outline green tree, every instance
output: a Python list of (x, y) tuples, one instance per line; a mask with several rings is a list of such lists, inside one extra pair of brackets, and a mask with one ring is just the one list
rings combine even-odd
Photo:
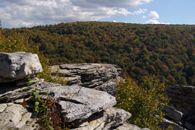
[(154, 53), (153, 55), (152, 53), (151, 60), (155, 61), (155, 60), (159, 59), (159, 57), (158, 53)]
[(125, 110), (131, 113), (132, 117), (128, 120), (128, 122), (136, 125), (142, 128), (150, 128), (151, 130), (155, 130), (160, 129), (157, 125), (158, 123), (162, 121), (164, 114), (162, 111), (162, 109), (168, 102), (169, 101), (167, 97), (165, 97), (164, 93), (165, 87), (164, 83), (160, 83), (159, 79), (154, 78), (154, 76), (152, 76), (148, 77), (144, 76), (144, 82), (140, 88), (132, 79), (128, 78), (125, 82), (121, 83), (118, 85), (117, 96), (117, 104), (116, 106)]
[(178, 82), (178, 84), (180, 84), (187, 85), (186, 78), (182, 76), (181, 77)]

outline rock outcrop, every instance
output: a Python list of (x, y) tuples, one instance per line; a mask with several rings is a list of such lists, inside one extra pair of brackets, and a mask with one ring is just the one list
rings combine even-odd
[(176, 86), (173, 86), (169, 88), (167, 88), (166, 92), (169, 98), (170, 97), (171, 99), (170, 104), (174, 104), (172, 105), (180, 111), (187, 114), (193, 114), (195, 115), (195, 87), (193, 86), (178, 85), (174, 85)]
[[(129, 128), (130, 124), (128, 126), (125, 121), (131, 117), (131, 114), (121, 109), (112, 108), (116, 103), (115, 97), (105, 92), (84, 87), (76, 85), (68, 86), (61, 86), (60, 84), (56, 84), (47, 82), (40, 81), (30, 86), (26, 86), (18, 88), (16, 86), (11, 89), (7, 89), (7, 92), (1, 93), (0, 98), (2, 103), (1, 104), (0, 123), (0, 128), (3, 130), (10, 128), (24, 130), (22, 129), (26, 128), (30, 130), (35, 128), (32, 127), (32, 122), (34, 122), (32, 108), (35, 106), (31, 102), (30, 97), (31, 91), (37, 88), (39, 89), (39, 93), (44, 97), (45, 91), (52, 97), (56, 100), (60, 98), (59, 106), (63, 109), (62, 113), (67, 122), (76, 124), (70, 129), (81, 130), (89, 130), (102, 129), (106, 130), (113, 129), (121, 129), (117, 127), (125, 128), (127, 125)], [(132, 125), (131, 127), (137, 130), (141, 130), (141, 129)], [(29, 123), (25, 124), (26, 121), (31, 122), (31, 126)], [(4, 96), (8, 94), (10, 96)], [(2, 118), (6, 116), (8, 118)], [(26, 108), (22, 107), (25, 106)]]
[(169, 98), (171, 99), (169, 104), (172, 106), (165, 106), (163, 110), (163, 111), (166, 115), (166, 119), (164, 119), (163, 123), (159, 124), (162, 126), (167, 127), (170, 125), (172, 125), (175, 129), (182, 130), (186, 129), (191, 130), (195, 130), (195, 87), (193, 86), (180, 85), (176, 85), (166, 89), (166, 92)]
[(5, 82), (9, 82), (21, 79), (23, 79), (28, 76), (31, 77), (32, 77), (42, 72), (43, 70), (38, 58), (37, 54), (28, 53), (22, 52), (17, 52), (13, 53), (0, 53), (0, 83)]
[[(32, 110), (35, 106), (31, 100), (32, 95), (31, 93), (34, 89), (38, 89), (38, 93), (42, 96), (43, 99), (46, 98), (46, 95), (52, 97), (56, 102), (61, 109), (62, 118), (66, 119), (66, 124), (70, 125), (73, 124), (70, 129), (75, 130), (142, 130), (149, 130), (147, 129), (142, 129), (134, 125), (126, 123), (126, 120), (130, 118), (131, 114), (121, 109), (118, 109), (113, 107), (116, 103), (115, 96), (111, 96), (115, 94), (116, 83), (112, 81), (117, 78), (119, 69), (115, 69), (114, 65), (102, 64), (75, 64), (55, 66), (51, 68), (60, 68), (59, 72), (61, 76), (68, 76), (70, 84), (74, 84), (75, 85), (64, 86), (57, 84), (46, 82), (42, 79), (38, 79), (34, 80), (34, 84), (29, 86), (22, 83), (18, 84), (15, 80), (22, 80), (28, 76), (33, 76), (41, 72), (42, 68), (37, 67), (37, 72), (35, 67), (27, 63), (29, 59), (23, 64), (22, 60), (19, 59), (25, 59), (24, 53), (16, 53), (15, 58), (7, 58), (12, 59), (13, 69), (5, 72), (12, 76), (8, 77), (4, 76), (6, 82), (2, 81), (0, 84), (0, 130), (13, 130), (17, 129), (22, 130), (31, 130), (40, 128), (37, 124), (33, 127), (34, 122), (35, 124), (35, 115)], [(21, 67), (26, 65), (30, 67), (26, 73), (26, 69)], [(6, 64), (9, 62), (0, 62), (1, 63)], [(27, 57), (32, 54), (27, 53)], [(6, 53), (6, 55), (12, 55), (7, 53)], [(59, 103), (56, 101), (60, 99)], [(15, 72), (14, 76), (11, 75)], [(10, 68), (10, 65), (6, 66)], [(54, 74), (56, 70), (52, 72)]]
[(120, 68), (116, 68), (115, 65), (111, 64), (104, 64), (86, 63), (83, 63), (79, 64), (69, 64), (55, 65), (50, 67), (51, 71), (51, 74), (55, 76), (56, 72), (58, 72), (62, 79), (66, 80), (68, 81), (68, 85), (77, 84), (83, 86), (83, 87), (94, 88), (94, 89), (104, 91), (112, 95), (115, 95), (115, 90), (117, 85), (115, 81), (114, 83), (113, 80), (116, 80), (121, 70)]

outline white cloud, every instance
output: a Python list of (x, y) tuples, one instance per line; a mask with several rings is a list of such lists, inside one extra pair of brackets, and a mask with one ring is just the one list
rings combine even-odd
[(147, 17), (145, 16), (141, 17), (145, 19)]
[(114, 22), (116, 22), (116, 20), (111, 21)]
[(132, 13), (132, 15), (137, 15), (143, 13), (144, 13), (148, 10), (146, 9), (142, 9), (144, 10), (140, 9), (139, 10)]
[(89, 7), (93, 8), (98, 6), (100, 7), (104, 6), (102, 7), (115, 7), (122, 8), (129, 7), (133, 7), (143, 4), (148, 3), (154, 0), (71, 0), (72, 4), (78, 6), (86, 8), (91, 8)]
[[(158, 19), (159, 18), (159, 14), (155, 11), (150, 11), (149, 15), (150, 17), (150, 18), (147, 22), (146, 20), (146, 24), (170, 24), (168, 23), (160, 22), (155, 19)], [(146, 18), (144, 15), (143, 18)]]
[(169, 25), (171, 23), (167, 23), (161, 22), (161, 24), (168, 24)]
[(146, 24), (171, 24), (169, 23), (160, 22), (154, 19), (151, 19), (147, 21)]
[(147, 12), (147, 9), (140, 9), (136, 11), (132, 12), (128, 11), (128, 8), (151, 2), (153, 0), (98, 0), (0, 0), (3, 1), (3, 7), (0, 7), (0, 19), (2, 20), (2, 24), (6, 23), (13, 27), (29, 26), (33, 26), (38, 24), (53, 23), (69, 22), (78, 21), (93, 21), (98, 20), (104, 18), (108, 18), (114, 16), (118, 16), (122, 15), (126, 16), (131, 15), (136, 15)]
[(158, 22), (158, 21), (154, 19), (151, 19), (147, 21), (146, 24), (160, 24), (160, 22)]
[(155, 11), (150, 11), (149, 15), (150, 17), (150, 19), (158, 19), (159, 18), (159, 14)]
[(160, 22), (155, 19), (158, 19), (159, 18), (159, 14), (155, 11), (150, 11), (149, 15), (150, 17), (150, 19), (145, 23), (148, 24), (160, 24)]

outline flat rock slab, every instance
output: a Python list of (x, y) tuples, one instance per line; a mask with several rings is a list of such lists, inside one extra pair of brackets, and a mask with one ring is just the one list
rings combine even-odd
[(105, 110), (115, 105), (116, 103), (115, 97), (112, 96), (105, 92), (104, 92), (97, 90), (87, 88), (76, 85), (68, 86), (62, 86), (59, 84), (55, 84), (47, 82), (43, 82), (40, 84), (38, 83), (33, 86), (40, 88), (40, 91), (38, 91), (42, 94), (46, 92), (56, 100), (59, 98), (60, 98), (60, 100), (59, 104), (63, 110), (62, 112), (65, 116), (66, 114), (66, 120), (67, 122), (71, 122), (78, 119), (81, 120), (87, 119), (89, 117), (93, 114), (100, 111)]
[(100, 64), (86, 63), (82, 63), (78, 64), (64, 64), (60, 65), (60, 68), (63, 69), (75, 69), (86, 70), (94, 68), (99, 68), (102, 66)]
[(22, 79), (28, 76), (33, 76), (38, 74), (42, 72), (43, 71), (42, 66), (39, 61), (37, 54), (27, 53), (23, 52), (7, 53), (1, 53), (0, 51), (0, 83), (5, 82), (11, 82), (20, 79)]

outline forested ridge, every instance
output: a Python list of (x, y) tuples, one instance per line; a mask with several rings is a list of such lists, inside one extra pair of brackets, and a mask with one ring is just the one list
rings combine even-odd
[(143, 78), (139, 78), (147, 75), (154, 74), (162, 80), (166, 81), (166, 85), (184, 84), (195, 85), (195, 38), (194, 40), (195, 32), (195, 25), (158, 25), (136, 24), (123, 23), (105, 22), (75, 22), (71, 23), (62, 23), (54, 25), (37, 26), (30, 28), (3, 29), (2, 34), (10, 38), (15, 31), (27, 38), (29, 44), (38, 44), (40, 52), (50, 59), (50, 64), (75, 63), (93, 62), (96, 63), (108, 63), (115, 64), (122, 68), (127, 75), (139, 82)]

